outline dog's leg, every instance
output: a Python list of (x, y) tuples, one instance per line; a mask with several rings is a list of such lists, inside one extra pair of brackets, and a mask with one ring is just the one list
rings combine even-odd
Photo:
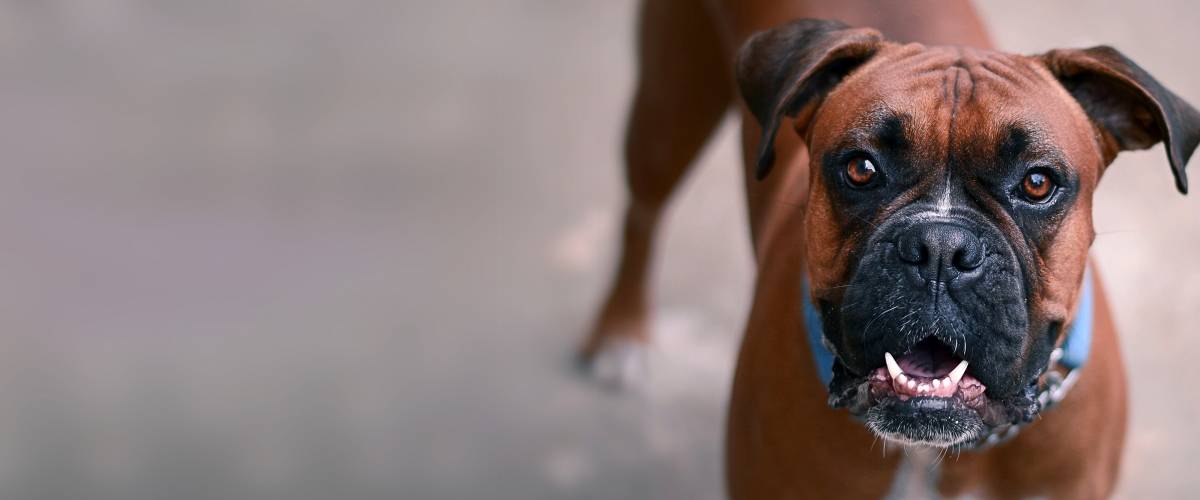
[(641, 7), (638, 35), (638, 82), (625, 142), (626, 179), (630, 197), (625, 213), (620, 260), (614, 281), (592, 330), (581, 350), (581, 359), (603, 380), (623, 385), (633, 382), (645, 372), (645, 349), (650, 337), (647, 280), (655, 237), (663, 210), (675, 188), (730, 106), (734, 94), (729, 52), (723, 47), (716, 28), (702, 2), (691, 0), (646, 0)]

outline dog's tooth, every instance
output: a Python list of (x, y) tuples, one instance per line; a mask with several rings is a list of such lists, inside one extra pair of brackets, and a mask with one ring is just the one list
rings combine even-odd
[(941, 386), (941, 380), (939, 379), (935, 379), (932, 381), (932, 385), (935, 390), (940, 388)]
[(961, 380), (964, 375), (966, 370), (968, 366), (968, 362), (965, 360), (963, 360), (954, 368), (948, 376), (948, 378), (952, 381), (952, 385), (957, 385)]
[(950, 387), (955, 385), (950, 378), (950, 377), (947, 376), (946, 378), (942, 379), (942, 383), (943, 387)]
[(895, 381), (901, 385), (905, 385), (906, 384), (908, 380), (906, 376), (902, 373), (895, 377)]
[(903, 374), (903, 372), (894, 358), (889, 352), (885, 352), (885, 362), (890, 376), (894, 379)]
[(914, 380), (908, 380), (907, 385), (907, 386), (910, 390), (915, 389), (917, 384)]
[(929, 391), (929, 385), (923, 383), (918, 386), (918, 392), (924, 393)]

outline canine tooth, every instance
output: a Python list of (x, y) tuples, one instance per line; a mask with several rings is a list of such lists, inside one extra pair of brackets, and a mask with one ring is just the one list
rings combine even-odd
[(890, 375), (894, 380), (897, 376), (902, 375), (903, 372), (891, 354), (885, 351), (885, 362), (887, 366), (888, 371)]
[(964, 375), (966, 370), (968, 366), (968, 362), (965, 360), (963, 360), (954, 368), (948, 376), (948, 378), (952, 381), (951, 385), (955, 385), (959, 383)]

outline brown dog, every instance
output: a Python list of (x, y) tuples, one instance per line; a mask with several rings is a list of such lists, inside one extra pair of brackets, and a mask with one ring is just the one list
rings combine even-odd
[[(736, 96), (733, 73), (742, 98), (748, 198), (758, 278), (731, 399), (727, 443), (727, 483), (734, 498), (859, 497), (911, 494), (926, 483), (945, 495), (1104, 497), (1113, 490), (1123, 443), (1126, 401), (1123, 369), (1102, 287), (1087, 274), (1092, 195), (1103, 172), (1118, 152), (1164, 142), (1179, 190), (1186, 191), (1185, 163), (1200, 140), (1200, 114), (1119, 53), (1106, 47), (1023, 56), (993, 52), (972, 8), (963, 1), (809, 2), (646, 0), (640, 33), (640, 79), (626, 144), (630, 201), (617, 280), (583, 353), (591, 360), (648, 340), (645, 276), (658, 217), (673, 188)], [(957, 451), (960, 455), (935, 467), (919, 463), (925, 449)], [(878, 439), (907, 448), (908, 454), (880, 453)], [(1081, 359), (1059, 359), (1090, 341)], [(838, 18), (858, 28), (801, 17)]]

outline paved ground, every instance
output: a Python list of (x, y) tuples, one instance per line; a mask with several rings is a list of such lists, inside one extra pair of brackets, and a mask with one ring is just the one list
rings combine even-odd
[[(659, 341), (650, 385), (642, 396), (616, 396), (582, 382), (568, 370), (567, 355), (589, 320), (612, 263), (619, 191), (618, 140), (631, 86), (632, 0), (558, 2), (530, 0), (411, 2), (45, 0), (0, 2), (0, 151), (4, 151), (6, 182), (0, 183), (0, 274), (8, 285), (0, 288), (0, 499), (280, 498), (720, 498), (721, 429), (734, 349), (747, 302), (751, 276), (732, 129), (728, 123), (674, 207), (659, 272)], [(1200, 199), (1174, 195), (1163, 152), (1157, 149), (1124, 157), (1112, 167), (1098, 200), (1096, 252), (1114, 297), (1132, 379), (1133, 419), (1121, 492), (1128, 498), (1183, 498), (1195, 491), (1200, 395), (1190, 387), (1200, 289)], [(1022, 51), (1107, 42), (1117, 45), (1187, 98), (1200, 104), (1200, 63), (1195, 60), (1200, 12), (1191, 2), (1047, 2), (991, 1), (983, 7), (1002, 47)]]

